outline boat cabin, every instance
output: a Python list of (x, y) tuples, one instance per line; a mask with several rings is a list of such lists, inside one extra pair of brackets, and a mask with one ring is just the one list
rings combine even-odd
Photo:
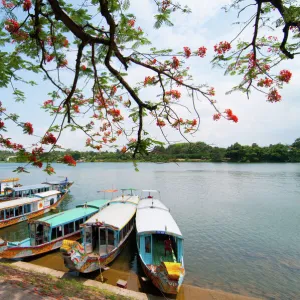
[(30, 246), (37, 246), (42, 244), (47, 243), (60, 238), (64, 238), (73, 234), (76, 232), (80, 232), (80, 225), (84, 223), (85, 221), (100, 209), (92, 205), (91, 207), (87, 205), (87, 206), (78, 207), (56, 214), (45, 217), (38, 220), (30, 221), (29, 225), (30, 239)]
[(47, 192), (43, 192), (31, 195), (33, 197), (27, 197), (9, 201), (0, 202), (0, 221), (11, 219), (17, 217), (25, 216), (34, 212), (48, 207), (56, 203), (61, 197), (61, 193), (57, 191), (49, 191)]
[(161, 202), (157, 199), (155, 199), (149, 194), (146, 198), (141, 200), (138, 206), (136, 219), (137, 243), (139, 254), (145, 265), (150, 265), (159, 266), (163, 260), (165, 262), (183, 263), (183, 238), (179, 228), (170, 213), (168, 208)]
[(128, 237), (134, 227), (135, 222), (134, 217), (136, 212), (136, 208), (139, 201), (139, 196), (123, 195), (116, 198), (108, 202), (107, 206), (94, 215), (83, 224), (83, 235), (84, 239), (83, 244), (86, 253), (91, 254), (93, 253), (97, 255), (103, 256), (107, 255), (120, 246)]
[(4, 193), (5, 188), (13, 188), (19, 185), (17, 182), (19, 181), (19, 178), (6, 178), (8, 179), (4, 179), (0, 180), (0, 194)]
[(60, 181), (48, 181), (41, 183), (44, 184), (49, 185), (51, 190), (57, 190), (62, 192), (70, 186), (73, 182), (68, 181), (68, 178), (64, 179), (66, 180)]
[(51, 187), (47, 184), (39, 184), (35, 185), (30, 185), (18, 187), (6, 187), (4, 190), (4, 196), (15, 198), (27, 197), (31, 197), (35, 194), (45, 192), (50, 191)]

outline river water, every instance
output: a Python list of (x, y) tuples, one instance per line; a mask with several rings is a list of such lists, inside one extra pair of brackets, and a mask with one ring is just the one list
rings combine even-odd
[[(139, 189), (157, 189), (161, 191), (161, 199), (170, 209), (184, 236), (186, 278), (184, 283), (206, 288), (218, 289), (230, 292), (261, 297), (269, 299), (300, 299), (300, 164), (240, 164), (218, 163), (197, 163), (161, 164), (139, 163), (139, 172), (134, 171), (133, 163), (80, 163), (75, 168), (57, 164), (54, 179), (67, 177), (75, 182), (71, 189), (71, 195), (60, 205), (62, 210), (71, 208), (83, 202), (104, 197), (98, 191), (102, 189), (132, 187)], [(124, 251), (111, 266), (111, 270), (103, 274), (109, 284), (117, 278), (128, 279), (129, 288), (138, 289), (143, 283), (136, 283), (137, 274), (141, 274), (133, 235)], [(59, 251), (35, 259), (30, 262), (65, 271)], [(12, 240), (19, 240), (27, 236), (26, 222), (0, 231), (0, 236)], [(39, 170), (31, 168), (29, 174), (19, 176), (23, 184), (35, 184), (51, 178)], [(17, 164), (0, 164), (0, 178), (17, 177), (12, 171)], [(98, 277), (99, 273), (90, 276)]]

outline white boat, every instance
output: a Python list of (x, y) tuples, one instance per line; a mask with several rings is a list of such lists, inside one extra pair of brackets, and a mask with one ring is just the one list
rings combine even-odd
[[(104, 267), (115, 259), (124, 247), (127, 240), (135, 225), (135, 217), (137, 206), (139, 202), (139, 197), (133, 194), (134, 189), (122, 189), (122, 195), (113, 199), (97, 213), (90, 218), (82, 225), (82, 236), (83, 242), (82, 244), (72, 241), (64, 240), (61, 250), (64, 260), (65, 265), (68, 269), (77, 271), (83, 273), (88, 273)], [(103, 192), (109, 192), (107, 190)]]
[[(138, 204), (136, 216), (136, 235), (138, 251), (143, 270), (148, 278), (152, 280), (153, 284), (164, 293), (171, 294), (177, 294), (183, 282), (185, 274), (183, 254), (183, 236), (178, 226), (170, 213), (169, 209), (159, 200), (159, 192), (154, 190), (144, 190), (142, 193), (142, 198)], [(158, 195), (155, 199), (153, 195)]]

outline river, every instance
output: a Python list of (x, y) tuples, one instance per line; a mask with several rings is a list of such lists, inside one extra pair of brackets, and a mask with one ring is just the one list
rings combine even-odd
[[(160, 189), (162, 200), (170, 209), (184, 236), (186, 278), (184, 283), (201, 287), (272, 299), (300, 299), (300, 164), (264, 164), (196, 163), (162, 164), (144, 163), (138, 164), (139, 172), (135, 171), (132, 163), (79, 163), (76, 168), (54, 163), (57, 175), (51, 176), (55, 179), (67, 177), (75, 182), (71, 189), (71, 194), (61, 205), (60, 209), (65, 210), (83, 202), (104, 197), (98, 191), (102, 189), (132, 187), (139, 189)], [(116, 278), (134, 276), (142, 272), (137, 261), (137, 254), (133, 235), (122, 255), (111, 266), (111, 270), (107, 271), (107, 283)], [(59, 253), (54, 252), (31, 261), (34, 263), (64, 270)], [(26, 237), (26, 224), (23, 223), (0, 231), (0, 236), (12, 240), (17, 240)], [(51, 178), (36, 168), (30, 168), (30, 174), (20, 174), (21, 184), (35, 184)], [(17, 177), (12, 171), (17, 164), (0, 164), (0, 178)], [(129, 280), (129, 286), (134, 280)]]

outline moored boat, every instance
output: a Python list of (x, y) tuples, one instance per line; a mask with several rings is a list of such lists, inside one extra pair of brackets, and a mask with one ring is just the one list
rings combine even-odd
[(185, 274), (183, 255), (183, 238), (180, 229), (171, 215), (169, 209), (158, 199), (153, 198), (153, 194), (159, 193), (153, 190), (146, 190), (142, 192), (147, 194), (146, 198), (140, 200), (137, 208), (136, 219), (136, 235), (138, 251), (143, 270), (146, 275), (153, 283), (156, 287), (164, 293), (171, 294), (177, 294), (182, 284)]
[[(134, 189), (122, 189), (122, 195), (113, 199), (108, 202), (107, 206), (103, 207), (98, 213), (94, 215), (83, 224), (81, 226), (83, 229), (82, 233), (83, 243), (74, 242), (66, 240), (64, 240), (61, 250), (64, 260), (65, 265), (68, 269), (77, 271), (83, 273), (89, 273), (105, 266), (114, 260), (124, 247), (127, 240), (134, 227), (135, 221), (135, 216), (137, 205), (139, 201), (139, 197), (133, 194)], [(125, 194), (129, 191), (128, 195)]]
[(19, 178), (7, 178), (5, 179), (1, 179), (0, 182), (0, 200), (2, 196), (3, 198), (4, 196), (4, 192), (5, 188), (12, 188), (17, 187), (22, 185), (18, 184)]
[[(21, 198), (24, 197), (32, 197), (37, 193), (45, 192), (53, 190), (56, 190), (61, 192), (64, 193), (68, 192), (68, 189), (72, 186), (73, 182), (68, 180), (67, 177), (65, 180), (61, 181), (52, 181), (48, 182), (48, 181), (40, 184), (30, 185), (25, 185), (9, 184), (7, 183), (3, 188), (3, 192), (1, 195), (0, 200), (3, 201), (8, 201)], [(19, 179), (17, 178), (13, 178), (13, 180)]]
[(86, 221), (89, 217), (98, 212), (100, 208), (108, 202), (107, 200), (94, 200), (78, 206), (75, 208), (59, 213), (47, 216), (37, 220), (30, 220), (28, 225), (29, 237), (21, 241), (11, 242), (5, 241), (0, 239), (0, 257), (11, 259), (30, 257), (41, 254), (60, 248), (62, 244), (63, 239), (66, 239), (74, 241), (80, 239), (80, 225)]
[(68, 192), (64, 193), (54, 190), (51, 191), (49, 190), (47, 191), (34, 194), (30, 197), (21, 198), (13, 200), (0, 202), (0, 228), (3, 228), (24, 221), (37, 217), (44, 214), (48, 212), (52, 209), (57, 207), (66, 196)]

